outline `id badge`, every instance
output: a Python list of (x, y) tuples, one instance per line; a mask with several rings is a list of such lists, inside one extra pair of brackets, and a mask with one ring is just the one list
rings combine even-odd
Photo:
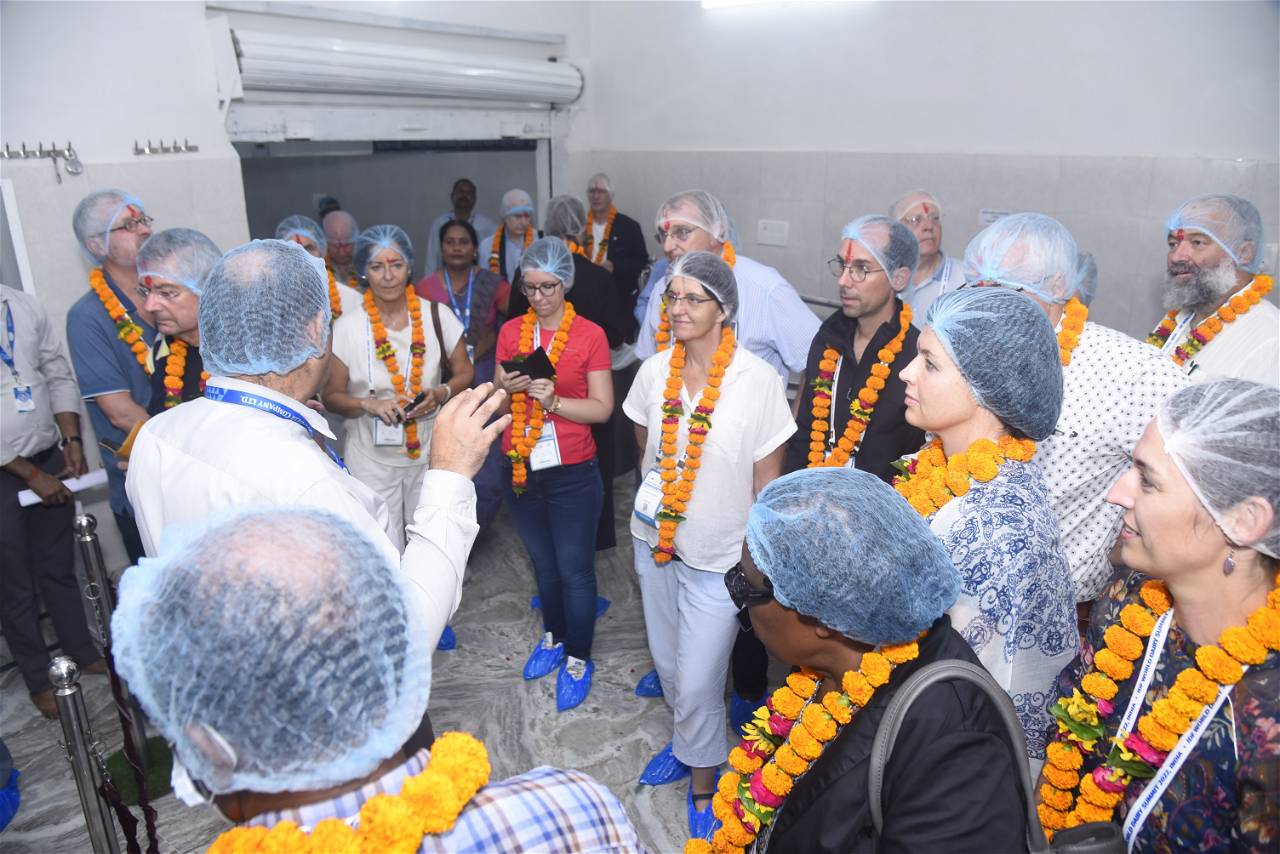
[(562, 462), (557, 440), (554, 422), (549, 419), (544, 422), (538, 441), (529, 456), (529, 468), (533, 471), (538, 471), (554, 467), (560, 466)]
[(380, 447), (399, 447), (405, 444), (404, 424), (387, 425), (380, 419), (374, 418), (374, 445)]
[(634, 505), (634, 515), (642, 521), (651, 526), (657, 527), (656, 515), (660, 508), (663, 497), (662, 481), (659, 468), (653, 468), (647, 473), (636, 494)]
[(18, 385), (14, 387), (14, 394), (16, 406), (17, 413), (28, 413), (34, 411), (34, 404), (32, 390), (29, 385)]

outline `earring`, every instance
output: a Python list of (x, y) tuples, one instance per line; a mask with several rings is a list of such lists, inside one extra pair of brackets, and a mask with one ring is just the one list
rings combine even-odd
[(1234, 547), (1229, 550), (1229, 555), (1224, 559), (1223, 566), (1223, 572), (1224, 576), (1229, 576), (1233, 574), (1236, 568), (1235, 553)]

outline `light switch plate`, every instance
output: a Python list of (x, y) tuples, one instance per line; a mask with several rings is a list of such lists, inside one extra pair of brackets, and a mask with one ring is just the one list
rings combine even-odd
[(757, 243), (761, 245), (782, 247), (788, 245), (789, 223), (785, 221), (765, 220), (759, 220), (757, 227)]

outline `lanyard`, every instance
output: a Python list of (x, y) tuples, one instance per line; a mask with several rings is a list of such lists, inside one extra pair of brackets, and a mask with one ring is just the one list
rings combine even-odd
[(451, 307), (454, 313), (462, 323), (464, 329), (469, 330), (472, 310), (473, 283), (475, 268), (471, 267), (468, 272), (466, 301), (464, 311), (460, 311), (455, 296), (451, 281), (447, 271), (444, 274), (444, 282), (450, 301)]
[(341, 457), (315, 429), (306, 418), (291, 407), (261, 396), (225, 388), (208, 382), (205, 388), (204, 396), (210, 400), (248, 407), (294, 423), (303, 428), (308, 434), (343, 471), (347, 471), (347, 467)]
[(0, 346), (0, 359), (12, 372), (16, 384), (22, 385), (21, 379), (15, 363), (13, 354), (16, 353), (15, 342), (15, 332), (12, 306), (5, 302), (7, 335), (7, 349)]

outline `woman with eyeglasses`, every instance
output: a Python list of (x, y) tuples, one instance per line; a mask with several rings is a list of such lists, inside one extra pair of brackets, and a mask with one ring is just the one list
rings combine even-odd
[(687, 811), (691, 835), (701, 837), (715, 819), (710, 806), (718, 771), (728, 754), (724, 695), (730, 652), (739, 629), (737, 611), (724, 588), (723, 575), (738, 561), (750, 506), (761, 489), (780, 474), (786, 440), (797, 430), (775, 369), (737, 343), (733, 323), (739, 300), (734, 272), (717, 254), (693, 252), (678, 257), (669, 268), (662, 296), (674, 340), (672, 346), (642, 363), (622, 409), (635, 424), (645, 477), (637, 493), (631, 526), (649, 646), (665, 700), (674, 713), (673, 739), (648, 764), (639, 781), (656, 786), (690, 776)]
[(562, 238), (548, 237), (533, 242), (520, 258), (521, 289), (530, 306), (523, 314), (508, 321), (499, 332), (496, 349), (495, 383), (508, 391), (513, 422), (503, 436), (503, 450), (511, 461), (508, 505), (514, 525), (531, 558), (541, 606), (543, 632), (523, 668), (525, 680), (538, 679), (558, 669), (556, 699), (559, 712), (578, 706), (590, 691), (595, 666), (591, 658), (597, 603), (597, 588), (594, 560), (596, 531), (604, 496), (590, 425), (607, 422), (614, 408), (609, 344), (601, 327), (577, 313), (568, 297), (574, 286), (574, 258)]
[(949, 613), (954, 627), (968, 641), (987, 670), (1010, 695), (1026, 732), (1030, 771), (1037, 774), (1045, 756), (1044, 730), (1052, 681), (1079, 649), (1073, 588), (1042, 471), (1032, 459), (1037, 443), (1053, 433), (1062, 403), (1062, 370), (1056, 335), (1043, 310), (1026, 296), (1005, 289), (975, 288), (943, 294), (931, 306), (917, 345), (918, 355), (900, 374), (906, 386), (906, 420), (934, 437), (916, 456), (902, 459), (894, 486), (939, 537), (960, 574), (960, 593)]
[[(1005, 727), (991, 698), (972, 684), (954, 679), (930, 686), (908, 706), (883, 775), (881, 832), (874, 832), (868, 788), (872, 744), (889, 705), (906, 681), (925, 666), (944, 661), (978, 662), (946, 613), (956, 600), (961, 582), (946, 552), (925, 521), (872, 474), (854, 469), (823, 468), (798, 471), (770, 483), (751, 507), (740, 562), (724, 578), (735, 605), (748, 609), (754, 629), (773, 656), (799, 668), (746, 728), (747, 739), (730, 757), (734, 775), (719, 788), (719, 813), (729, 817), (708, 836), (713, 851), (740, 850), (748, 831), (757, 852), (1003, 852), (1025, 850), (1026, 809)], [(756, 752), (761, 727), (777, 749)], [(749, 829), (737, 816), (766, 816)]]
[[(333, 326), (331, 363), (323, 399), (326, 408), (348, 418), (344, 457), (351, 474), (379, 493), (387, 503), (389, 535), (400, 550), (405, 547), (405, 525), (413, 518), (427, 465), (433, 419), (439, 407), (454, 394), (468, 387), (474, 371), (467, 357), (461, 324), (437, 303), (421, 300), (410, 284), (414, 250), (406, 233), (395, 225), (377, 225), (358, 235), (353, 259), (357, 270), (369, 284), (358, 311), (344, 313)], [(452, 374), (447, 382), (440, 382), (445, 358)]]

